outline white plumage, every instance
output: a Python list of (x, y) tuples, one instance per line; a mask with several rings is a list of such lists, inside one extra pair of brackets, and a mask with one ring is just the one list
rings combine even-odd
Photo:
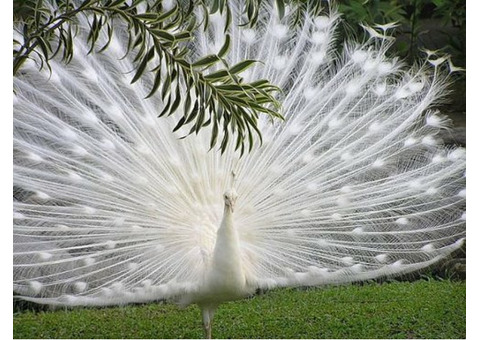
[[(280, 22), (268, 4), (263, 4), (256, 29), (240, 27), (241, 15), (233, 6), (232, 49), (227, 58), (231, 65), (247, 58), (263, 61), (242, 74), (246, 80), (267, 78), (284, 90), (283, 106), (286, 122), (259, 120), (264, 142), (242, 158), (230, 148), (223, 155), (209, 148), (209, 128), (180, 141), (183, 131), (171, 133), (176, 117), (156, 119), (163, 106), (159, 96), (144, 100), (152, 85), (149, 78), (130, 86), (130, 72), (134, 67), (129, 58), (121, 59), (125, 44), (121, 28), (116, 33), (111, 47), (102, 53), (86, 56), (86, 38), (81, 31), (75, 42), (75, 59), (68, 65), (53, 61), (51, 75), (28, 64), (14, 80), (14, 292), (26, 300), (55, 305), (108, 305), (171, 299), (183, 304), (196, 303), (202, 308), (207, 335), (211, 335), (211, 319), (219, 302), (243, 297), (261, 288), (342, 283), (410, 272), (429, 266), (461, 246), (465, 237), (465, 151), (461, 148), (444, 148), (436, 134), (448, 124), (446, 118), (429, 109), (445, 94), (444, 65), (433, 56), (424, 64), (407, 70), (398, 60), (384, 56), (391, 42), (385, 31), (390, 27), (368, 28), (371, 38), (364, 43), (345, 42), (341, 56), (334, 51), (335, 27), (339, 16), (333, 9), (318, 18), (305, 17), (300, 27), (288, 28), (288, 17)], [(198, 31), (192, 52), (194, 57), (218, 52), (224, 40), (223, 17), (216, 14), (208, 31)], [(235, 187), (239, 196), (231, 190), (231, 172), (236, 171)]]

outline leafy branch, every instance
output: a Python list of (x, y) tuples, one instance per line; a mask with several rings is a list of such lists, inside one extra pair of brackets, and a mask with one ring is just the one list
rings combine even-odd
[[(235, 149), (243, 154), (247, 143), (250, 151), (253, 147), (255, 133), (261, 139), (261, 134), (257, 126), (258, 114), (265, 114), (272, 118), (283, 118), (278, 112), (280, 105), (273, 95), (280, 90), (266, 79), (248, 83), (243, 82), (240, 73), (254, 64), (255, 60), (246, 60), (232, 66), (228, 65), (225, 59), (230, 47), (230, 36), (226, 34), (224, 44), (218, 53), (206, 56), (194, 61), (189, 61), (187, 43), (192, 42), (194, 29), (199, 29), (192, 12), (196, 4), (207, 10), (206, 4), (201, 0), (198, 4), (192, 0), (186, 9), (177, 4), (167, 10), (160, 1), (133, 0), (130, 5), (124, 0), (85, 0), (81, 2), (70, 1), (16, 0), (14, 4), (14, 19), (23, 39), (14, 40), (13, 59), (13, 73), (17, 74), (24, 62), (35, 54), (40, 69), (44, 67), (50, 68), (49, 61), (61, 53), (61, 60), (67, 63), (72, 60), (74, 51), (73, 38), (78, 32), (78, 14), (86, 15), (89, 20), (87, 39), (89, 53), (93, 53), (104, 31), (108, 40), (95, 52), (99, 53), (108, 48), (114, 34), (114, 27), (121, 22), (126, 24), (128, 37), (127, 54), (134, 53), (135, 71), (131, 83), (140, 80), (148, 68), (153, 74), (153, 84), (146, 98), (159, 92), (165, 106), (158, 116), (171, 115), (181, 109), (184, 115), (177, 121), (174, 132), (187, 125), (191, 128), (187, 134), (198, 133), (201, 128), (211, 125), (210, 148), (214, 147), (222, 130), (220, 149), (224, 153), (230, 140), (235, 139)], [(227, 29), (232, 16), (225, 0), (215, 1), (210, 12), (227, 10)], [(220, 63), (223, 68), (217, 70), (212, 67)], [(186, 94), (182, 103), (182, 93)]]

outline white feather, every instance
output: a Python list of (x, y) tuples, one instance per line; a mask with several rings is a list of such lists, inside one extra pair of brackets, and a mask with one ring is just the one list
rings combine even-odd
[[(231, 65), (247, 58), (263, 61), (250, 70), (249, 80), (267, 78), (284, 89), (283, 108), (286, 122), (270, 123), (266, 117), (259, 118), (266, 142), (241, 159), (231, 146), (223, 155), (209, 148), (209, 127), (182, 141), (171, 131), (182, 111), (169, 118), (155, 118), (163, 106), (159, 95), (144, 99), (150, 88), (147, 80), (131, 86), (125, 76), (133, 69), (131, 56), (120, 60), (118, 51), (125, 43), (120, 33), (113, 38), (117, 46), (100, 54), (85, 55), (87, 38), (80, 32), (75, 39), (75, 59), (69, 64), (53, 63), (55, 77), (49, 80), (31, 66), (14, 79), (14, 186), (24, 193), (14, 203), (14, 291), (24, 298), (40, 303), (66, 305), (107, 305), (168, 299), (202, 306), (205, 326), (211, 325), (214, 309), (223, 301), (244, 297), (259, 288), (351, 282), (413, 271), (426, 267), (462, 245), (465, 234), (465, 151), (460, 148), (446, 152), (435, 134), (446, 126), (444, 117), (424, 113), (446, 89), (438, 58), (432, 71), (425, 66), (404, 70), (396, 59), (389, 59), (384, 53), (390, 41), (385, 28), (366, 28), (372, 37), (363, 44), (346, 43), (343, 56), (337, 60), (332, 48), (338, 13), (306, 19), (300, 29), (290, 29), (269, 15), (272, 9), (267, 3), (261, 10), (257, 28), (240, 28), (241, 16), (236, 7), (232, 7), (231, 51), (226, 60)], [(223, 17), (215, 16), (209, 31), (199, 30), (192, 46), (193, 59), (211, 53), (213, 38), (223, 37)], [(231, 185), (231, 170), (236, 171), (235, 186), (239, 195), (233, 212), (226, 208), (222, 195)]]

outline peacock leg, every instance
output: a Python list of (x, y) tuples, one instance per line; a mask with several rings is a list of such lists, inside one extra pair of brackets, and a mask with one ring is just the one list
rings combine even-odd
[(201, 308), (202, 316), (203, 326), (205, 334), (205, 338), (207, 339), (211, 339), (212, 332), (211, 331), (212, 326), (211, 321), (212, 321), (210, 317), (212, 315), (213, 317), (214, 310), (211, 309), (207, 307), (203, 307)]
[(216, 310), (216, 308), (212, 308), (210, 309), (209, 310), (209, 321), (210, 319), (209, 328), (209, 339), (211, 339), (212, 331), (212, 327), (214, 316), (214, 314)]
[(208, 339), (212, 339), (211, 334), (212, 334), (211, 329), (211, 323), (207, 323), (206, 325), (204, 322), (204, 326), (205, 338)]

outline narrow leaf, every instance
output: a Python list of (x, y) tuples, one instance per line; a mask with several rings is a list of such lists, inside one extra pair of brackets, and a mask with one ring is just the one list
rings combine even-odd
[(215, 81), (221, 80), (223, 78), (229, 76), (229, 72), (226, 70), (220, 70), (204, 76), (205, 79)]
[(225, 37), (225, 41), (222, 47), (218, 53), (218, 57), (223, 58), (227, 53), (229, 49), (230, 45), (230, 40), (231, 42), (230, 36), (228, 33)]
[(242, 61), (230, 68), (230, 70), (229, 70), (231, 74), (237, 74), (243, 71), (249, 67), (254, 63), (257, 61), (255, 60), (248, 59), (243, 61)]
[(133, 78), (132, 79), (131, 83), (134, 83), (140, 78), (144, 71), (149, 61), (153, 58), (154, 54), (154, 49), (152, 46), (147, 54), (142, 60)]
[(152, 28), (151, 33), (160, 38), (167, 41), (171, 42), (175, 41), (175, 36), (168, 32), (164, 30), (157, 29), (153, 29)]
[(15, 75), (22, 65), (27, 59), (27, 56), (23, 55), (19, 56), (16, 56), (13, 63), (13, 75)]
[(181, 117), (178, 122), (176, 126), (174, 127), (173, 132), (177, 131), (180, 128), (184, 125), (185, 121), (185, 117)]
[(219, 59), (217, 55), (207, 55), (207, 56), (202, 58), (198, 60), (194, 63), (193, 62), (192, 67), (199, 67), (208, 66), (212, 65), (218, 61), (219, 61)]
[(170, 17), (177, 12), (178, 8), (177, 5), (170, 10), (166, 12), (158, 17), (157, 22), (160, 22), (164, 21)]
[(100, 47), (99, 53), (103, 52), (109, 45), (111, 41), (113, 33), (113, 32), (112, 28), (110, 24), (107, 24), (107, 41), (101, 49)]
[(275, 0), (278, 12), (279, 18), (281, 20), (282, 20), (285, 14), (285, 5), (284, 0)]
[(177, 86), (175, 95), (175, 99), (170, 110), (171, 112), (175, 112), (178, 108), (181, 101), (181, 98), (179, 86)]
[(170, 87), (172, 80), (172, 74), (168, 73), (162, 87), (162, 91), (161, 96), (163, 101), (164, 100), (166, 96), (170, 91)]
[(190, 92), (191, 91), (187, 90), (187, 96), (184, 103), (184, 108), (183, 110), (185, 117), (188, 111), (189, 112), (191, 104), (191, 97)]
[(204, 121), (205, 115), (205, 111), (206, 111), (204, 107), (202, 107), (199, 109), (199, 113), (194, 127), (196, 133), (197, 135), (202, 126)]
[(190, 68), (191, 65), (185, 60), (181, 58), (175, 58), (174, 61), (186, 68)]
[(218, 135), (218, 124), (216, 119), (213, 120), (212, 134), (210, 140), (210, 148), (211, 150), (216, 143)]
[(154, 80), (154, 83), (152, 88), (148, 95), (144, 98), (146, 99), (152, 96), (158, 89), (160, 85), (161, 81), (161, 64), (157, 72), (156, 73)]
[(188, 116), (185, 121), (186, 124), (190, 123), (196, 117), (198, 113), (199, 103), (200, 102), (196, 101), (192, 110)]
[(220, 5), (220, 0), (214, 0), (212, 6), (211, 10), (211, 14), (212, 14), (216, 13), (219, 9)]
[(175, 40), (178, 41), (190, 40), (191, 38), (192, 37), (190, 32), (184, 31), (186, 32), (182, 32), (175, 34), (174, 35)]
[(224, 137), (222, 138), (221, 147), (220, 147), (222, 155), (224, 153), (228, 144), (229, 136), (228, 130), (225, 126), (224, 128)]
[(220, 85), (216, 86), (216, 89), (225, 91), (238, 92), (242, 92), (245, 90), (242, 86), (233, 84), (229, 84), (225, 85)]
[(158, 19), (158, 15), (154, 13), (139, 13), (141, 14), (136, 14), (135, 17), (141, 20), (146, 21), (154, 21)]
[(232, 14), (230, 9), (228, 5), (226, 8), (226, 21), (224, 31), (225, 34), (231, 25), (232, 21)]
[(236, 140), (235, 151), (239, 149), (239, 148), (243, 143), (243, 138), (242, 138), (243, 136), (239, 133), (238, 132)]
[(36, 40), (40, 46), (41, 49), (43, 54), (44, 54), (45, 59), (48, 60), (49, 58), (49, 51), (50, 49), (48, 44), (42, 37), (38, 36), (37, 38), (36, 36)]
[(171, 97), (171, 95), (168, 99), (167, 103), (165, 104), (164, 108), (158, 116), (159, 118), (164, 116), (166, 113), (170, 111), (171, 112), (169, 109), (170, 109)]

